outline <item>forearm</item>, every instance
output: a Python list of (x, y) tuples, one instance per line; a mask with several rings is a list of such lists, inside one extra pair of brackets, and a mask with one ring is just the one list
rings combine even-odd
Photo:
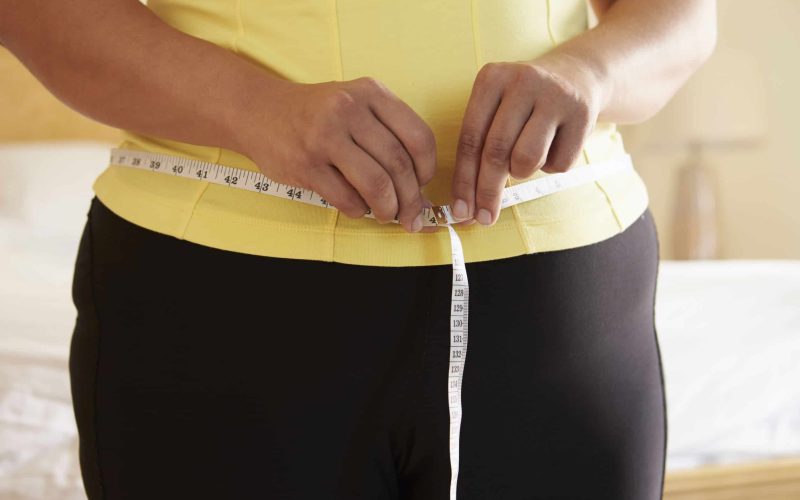
[(646, 120), (660, 110), (712, 52), (716, 41), (716, 2), (712, 0), (595, 0), (595, 5), (611, 5), (599, 15), (600, 22), (596, 27), (563, 43), (542, 57), (546, 65), (575, 65), (596, 90), (599, 104), (598, 120), (622, 123), (636, 123)]
[(118, 128), (194, 144), (240, 150), (237, 124), (253, 101), (270, 103), (265, 97), (274, 93), (276, 97), (289, 82), (274, 76), (252, 63), (221, 47), (181, 32), (165, 23), (137, 0), (0, 0), (0, 42), (16, 56), (53, 95), (75, 110), (95, 120)]

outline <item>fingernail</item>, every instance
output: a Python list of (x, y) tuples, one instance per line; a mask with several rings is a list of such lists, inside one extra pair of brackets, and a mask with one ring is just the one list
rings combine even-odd
[(453, 206), (453, 211), (454, 215), (458, 218), (467, 218), (468, 214), (467, 205), (465, 201), (460, 199), (456, 199)]
[(480, 223), (484, 225), (490, 225), (492, 220), (492, 216), (490, 212), (486, 209), (480, 209), (477, 215), (477, 218)]
[(412, 232), (416, 232), (420, 231), (423, 225), (422, 215), (420, 212), (414, 220), (411, 227), (412, 231)]

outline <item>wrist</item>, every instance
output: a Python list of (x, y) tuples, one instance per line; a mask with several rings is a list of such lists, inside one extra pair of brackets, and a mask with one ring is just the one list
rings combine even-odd
[(610, 77), (608, 66), (602, 58), (598, 57), (590, 50), (580, 50), (564, 44), (532, 61), (532, 63), (558, 76), (575, 88), (585, 98), (590, 102), (592, 107), (599, 116), (608, 106), (613, 96), (613, 83)]
[(282, 114), (281, 105), (285, 100), (286, 93), (300, 84), (270, 75), (268, 72), (245, 61), (249, 67), (231, 79), (228, 92), (233, 98), (233, 104), (226, 107), (222, 114), (225, 132), (223, 147), (249, 157), (251, 147), (255, 142), (269, 140), (269, 125), (279, 122)]

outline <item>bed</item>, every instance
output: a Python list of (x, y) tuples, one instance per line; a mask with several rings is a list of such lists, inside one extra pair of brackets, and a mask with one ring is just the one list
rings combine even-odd
[[(664, 363), (668, 412), (668, 443), (666, 499), (697, 500), (736, 499), (800, 499), (800, 260), (721, 260), (717, 261), (661, 261), (659, 272), (656, 324)], [(78, 466), (77, 437), (72, 408), (67, 364), (70, 338), (75, 315), (69, 291), (78, 241), (89, 204), (92, 180), (105, 167), (111, 143), (91, 141), (61, 141), (0, 144), (0, 385), (0, 500), (85, 499)]]

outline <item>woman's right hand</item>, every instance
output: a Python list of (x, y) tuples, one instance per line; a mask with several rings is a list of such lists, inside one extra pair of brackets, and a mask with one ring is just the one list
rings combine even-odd
[(406, 104), (381, 83), (368, 76), (352, 80), (305, 84), (287, 81), (278, 94), (271, 92), (267, 103), (254, 102), (240, 127), (239, 150), (254, 161), (266, 176), (278, 182), (313, 190), (349, 217), (361, 217), (370, 209), (380, 223), (392, 222), (396, 215), (406, 231), (415, 232), (422, 228), (421, 212), (425, 203), (420, 188), (433, 178), (436, 168), (436, 147), (434, 134), (428, 125)]

